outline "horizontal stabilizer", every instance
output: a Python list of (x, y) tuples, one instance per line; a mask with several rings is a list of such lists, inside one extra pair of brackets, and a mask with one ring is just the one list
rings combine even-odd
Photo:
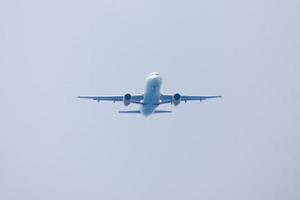
[(130, 111), (119, 111), (119, 113), (128, 114), (141, 114), (141, 111), (137, 110), (132, 110)]
[(163, 113), (171, 113), (173, 111), (161, 110), (157, 110), (153, 112), (156, 114)]
[[(141, 114), (141, 111), (139, 110), (132, 110), (130, 111), (119, 111), (119, 113), (126, 114)], [(165, 113), (170, 113), (173, 111), (161, 110), (156, 110), (152, 113), (156, 114)]]

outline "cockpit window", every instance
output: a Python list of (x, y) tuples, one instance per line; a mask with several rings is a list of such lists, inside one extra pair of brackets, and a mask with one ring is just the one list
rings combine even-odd
[(160, 74), (156, 72), (152, 72), (151, 75), (158, 75)]

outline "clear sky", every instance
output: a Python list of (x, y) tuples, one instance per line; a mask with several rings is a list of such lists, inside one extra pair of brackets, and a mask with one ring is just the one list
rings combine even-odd
[[(146, 200), (186, 199), (193, 200), (242, 200), (300, 200), (300, 194), (300, 80), (300, 24), (300, 2), (296, 0), (259, 0), (247, 1), (231, 0), (199, 1), (155, 0), (149, 1), (127, 0), (25, 0), (1, 0), (0, 8), (0, 200), (61, 200), (65, 199)], [(223, 95), (222, 99), (209, 100), (201, 103), (195, 102), (178, 106), (164, 105), (162, 109), (172, 109), (174, 113), (146, 118), (139, 115), (119, 115), (118, 110), (124, 110), (123, 104), (103, 103), (77, 99), (77, 95), (92, 95), (138, 93), (143, 92), (145, 76), (152, 71), (158, 71), (163, 77), (163, 92), (173, 94), (177, 92), (188, 95)], [(136, 109), (137, 105), (131, 105), (128, 109)]]

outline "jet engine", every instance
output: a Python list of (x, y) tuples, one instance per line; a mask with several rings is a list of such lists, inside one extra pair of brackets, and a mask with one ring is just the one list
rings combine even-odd
[(132, 98), (131, 94), (128, 93), (124, 95), (123, 102), (125, 106), (128, 106), (131, 102), (131, 98)]
[(177, 94), (174, 94), (173, 99), (172, 101), (174, 106), (178, 106), (180, 104), (181, 100), (181, 95), (179, 93), (175, 93)]

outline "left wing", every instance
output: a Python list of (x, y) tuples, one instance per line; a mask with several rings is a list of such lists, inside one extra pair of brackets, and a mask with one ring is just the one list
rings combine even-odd
[[(221, 96), (180, 96), (180, 101), (185, 101), (183, 102), (192, 101), (202, 101), (208, 99), (217, 98), (221, 98)], [(160, 104), (173, 103), (173, 95), (161, 95), (161, 99)]]
[[(123, 96), (117, 95), (119, 96), (78, 96), (78, 98), (87, 99), (95, 100), (99, 102), (100, 101), (108, 101), (117, 102), (124, 101), (124, 96)], [(142, 104), (143, 96), (144, 95), (132, 95), (130, 101), (130, 103)]]

